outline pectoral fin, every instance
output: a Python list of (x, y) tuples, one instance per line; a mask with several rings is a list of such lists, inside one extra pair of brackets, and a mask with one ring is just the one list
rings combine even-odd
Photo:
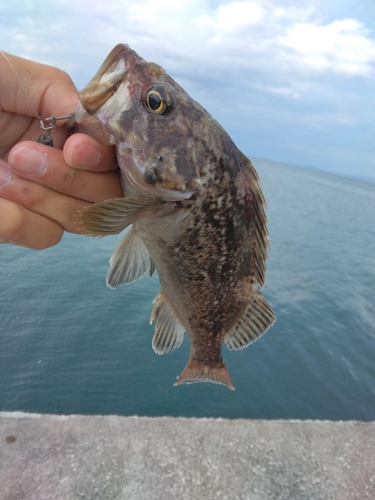
[(225, 340), (226, 347), (231, 350), (237, 350), (245, 348), (251, 343), (259, 338), (275, 322), (276, 317), (274, 312), (260, 292), (255, 290), (242, 318), (238, 322), (232, 329)]
[(151, 313), (150, 324), (156, 319), (156, 324), (152, 344), (154, 351), (159, 354), (163, 354), (179, 347), (183, 341), (184, 333), (184, 329), (178, 321), (172, 309), (164, 295), (160, 291), (154, 300), (154, 304), (155, 304)]
[(117, 198), (94, 204), (84, 209), (80, 214), (82, 224), (88, 236), (104, 236), (112, 234), (118, 234), (135, 221), (143, 218), (157, 215), (157, 211), (161, 209), (165, 204), (162, 200), (154, 198), (146, 198), (141, 197), (131, 199), (121, 198)]
[(107, 285), (112, 288), (116, 288), (122, 285), (128, 284), (138, 279), (150, 269), (151, 256), (133, 226), (116, 248), (110, 260), (110, 267), (107, 274)]

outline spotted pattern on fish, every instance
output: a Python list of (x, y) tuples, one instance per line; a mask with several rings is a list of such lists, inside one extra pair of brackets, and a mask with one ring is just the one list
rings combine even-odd
[(251, 163), (238, 149), (223, 128), (160, 67), (145, 61), (126, 45), (115, 47), (92, 80), (79, 95), (81, 103), (70, 125), (72, 129), (90, 134), (104, 144), (115, 144), (125, 197), (93, 205), (82, 213), (82, 222), (88, 234), (96, 236), (117, 233), (132, 224), (130, 231), (118, 246), (111, 258), (107, 279), (108, 286), (115, 287), (132, 282), (149, 270), (150, 276), (157, 268), (160, 281), (160, 291), (155, 299), (151, 317), (155, 324), (155, 332), (152, 344), (156, 353), (162, 354), (178, 347), (183, 340), (183, 331), (187, 332), (191, 348), (189, 361), (175, 384), (206, 381), (220, 383), (234, 389), (220, 351), (224, 342), (230, 350), (242, 349), (261, 336), (275, 321), (274, 313), (259, 290), (264, 284), (268, 242), (264, 199), (257, 174)]

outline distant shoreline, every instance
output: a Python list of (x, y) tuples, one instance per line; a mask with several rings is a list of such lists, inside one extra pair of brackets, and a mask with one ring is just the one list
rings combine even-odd
[(332, 175), (338, 177), (360, 181), (368, 183), (375, 184), (375, 174), (374, 177), (355, 175), (351, 175), (340, 173), (338, 173), (320, 168), (312, 165), (300, 165), (292, 163), (288, 163), (284, 161), (280, 161), (268, 158), (258, 157), (250, 154), (246, 154), (250, 160), (254, 159), (255, 160), (267, 161), (291, 167), (295, 167), (315, 171), (320, 172), (320, 173)]

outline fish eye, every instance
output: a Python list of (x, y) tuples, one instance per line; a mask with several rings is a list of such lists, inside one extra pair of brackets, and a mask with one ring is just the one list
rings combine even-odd
[(147, 105), (150, 110), (158, 114), (163, 114), (166, 108), (166, 104), (162, 97), (161, 97), (160, 93), (155, 90), (153, 90), (148, 93), (147, 98)]
[(171, 109), (172, 103), (172, 99), (170, 95), (168, 99), (167, 92), (164, 86), (159, 86), (150, 88), (147, 93), (145, 102), (147, 109), (153, 113), (160, 115), (164, 115)]

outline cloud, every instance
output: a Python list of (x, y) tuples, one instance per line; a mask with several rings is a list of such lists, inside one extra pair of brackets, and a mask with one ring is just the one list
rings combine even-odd
[(258, 24), (263, 20), (265, 13), (264, 8), (255, 2), (249, 1), (234, 1), (225, 5), (221, 5), (215, 10), (211, 16), (206, 14), (199, 16), (195, 19), (196, 23), (206, 26), (210, 26), (219, 31), (224, 32), (232, 32), (240, 30), (252, 25)]
[[(213, 7), (207, 2), (188, 1), (174, 2), (165, 0), (157, 2), (146, 1), (128, 5), (123, 4), (122, 10), (124, 17), (112, 18), (111, 29), (112, 34), (119, 34), (124, 25), (133, 27), (129, 30), (141, 35), (139, 42), (145, 41), (153, 43), (154, 47), (166, 48), (171, 58), (174, 55), (188, 59), (203, 60), (211, 66), (223, 68), (229, 64), (229, 56), (235, 64), (264, 71), (272, 72), (271, 60), (280, 72), (297, 71), (301, 73), (311, 71), (351, 75), (356, 74), (367, 77), (374, 76), (375, 48), (375, 41), (364, 25), (355, 19), (348, 18), (326, 23), (312, 7), (277, 7), (273, 2), (239, 1), (226, 2)], [(108, 35), (107, 30), (99, 30), (103, 34)], [(217, 50), (221, 50), (221, 57), (217, 57)], [(216, 57), (211, 56), (216, 52)]]
[(298, 23), (287, 29), (286, 35), (279, 38), (282, 45), (292, 49), (297, 59), (298, 64), (320, 72), (331, 71), (351, 75), (356, 74), (369, 77), (375, 76), (374, 66), (375, 60), (375, 41), (366, 36), (368, 34), (363, 24), (354, 19), (345, 19), (324, 25), (303, 23)]
[[(278, 143), (280, 160), (298, 162), (301, 157), (293, 157), (293, 151), (318, 151), (323, 142), (340, 143), (340, 147), (351, 147), (353, 152), (356, 143), (367, 159), (371, 157), (371, 146), (355, 140), (354, 136), (369, 137), (373, 119), (370, 109), (373, 102), (373, 85), (375, 74), (375, 37), (365, 16), (359, 19), (339, 1), (333, 3), (340, 8), (340, 15), (336, 14), (330, 2), (316, 0), (312, 7), (308, 1), (286, 0), (155, 0), (79, 0), (55, 0), (47, 5), (27, 0), (20, 0), (16, 3), (6, 2), (0, 3), (0, 25), (3, 50), (60, 67), (70, 73), (79, 88), (87, 84), (113, 46), (121, 41), (127, 43), (147, 60), (160, 64), (227, 128), (232, 135), (260, 155), (267, 156)], [(320, 151), (319, 162), (334, 163), (334, 157), (324, 159), (324, 151)], [(281, 140), (278, 134), (281, 129), (289, 130), (288, 140)], [(308, 158), (303, 163), (318, 164), (313, 158)]]
[[(219, 72), (231, 71), (231, 65), (237, 71), (256, 71), (271, 75), (301, 75), (305, 73), (355, 75), (365, 78), (373, 78), (375, 74), (375, 38), (364, 24), (353, 18), (340, 19), (325, 23), (322, 15), (312, 7), (280, 6), (277, 1), (243, 0), (226, 1), (215, 4), (206, 0), (140, 0), (136, 1), (106, 0), (105, 8), (101, 0), (82, 0), (76, 3), (65, 0), (54, 0), (56, 14), (52, 22), (45, 9), (36, 6), (32, 3), (20, 0), (17, 12), (2, 31), (2, 37), (22, 54), (34, 52), (44, 54), (62, 49), (66, 45), (73, 45), (79, 58), (80, 48), (85, 49), (95, 40), (96, 53), (101, 46), (110, 48), (120, 41), (126, 41), (148, 57), (153, 57), (156, 63), (161, 59), (171, 63), (169, 70), (192, 69), (188, 64), (203, 64), (205, 72), (211, 67), (215, 80)], [(75, 38), (80, 41), (80, 47), (74, 45)], [(204, 72), (197, 68), (197, 76)]]

